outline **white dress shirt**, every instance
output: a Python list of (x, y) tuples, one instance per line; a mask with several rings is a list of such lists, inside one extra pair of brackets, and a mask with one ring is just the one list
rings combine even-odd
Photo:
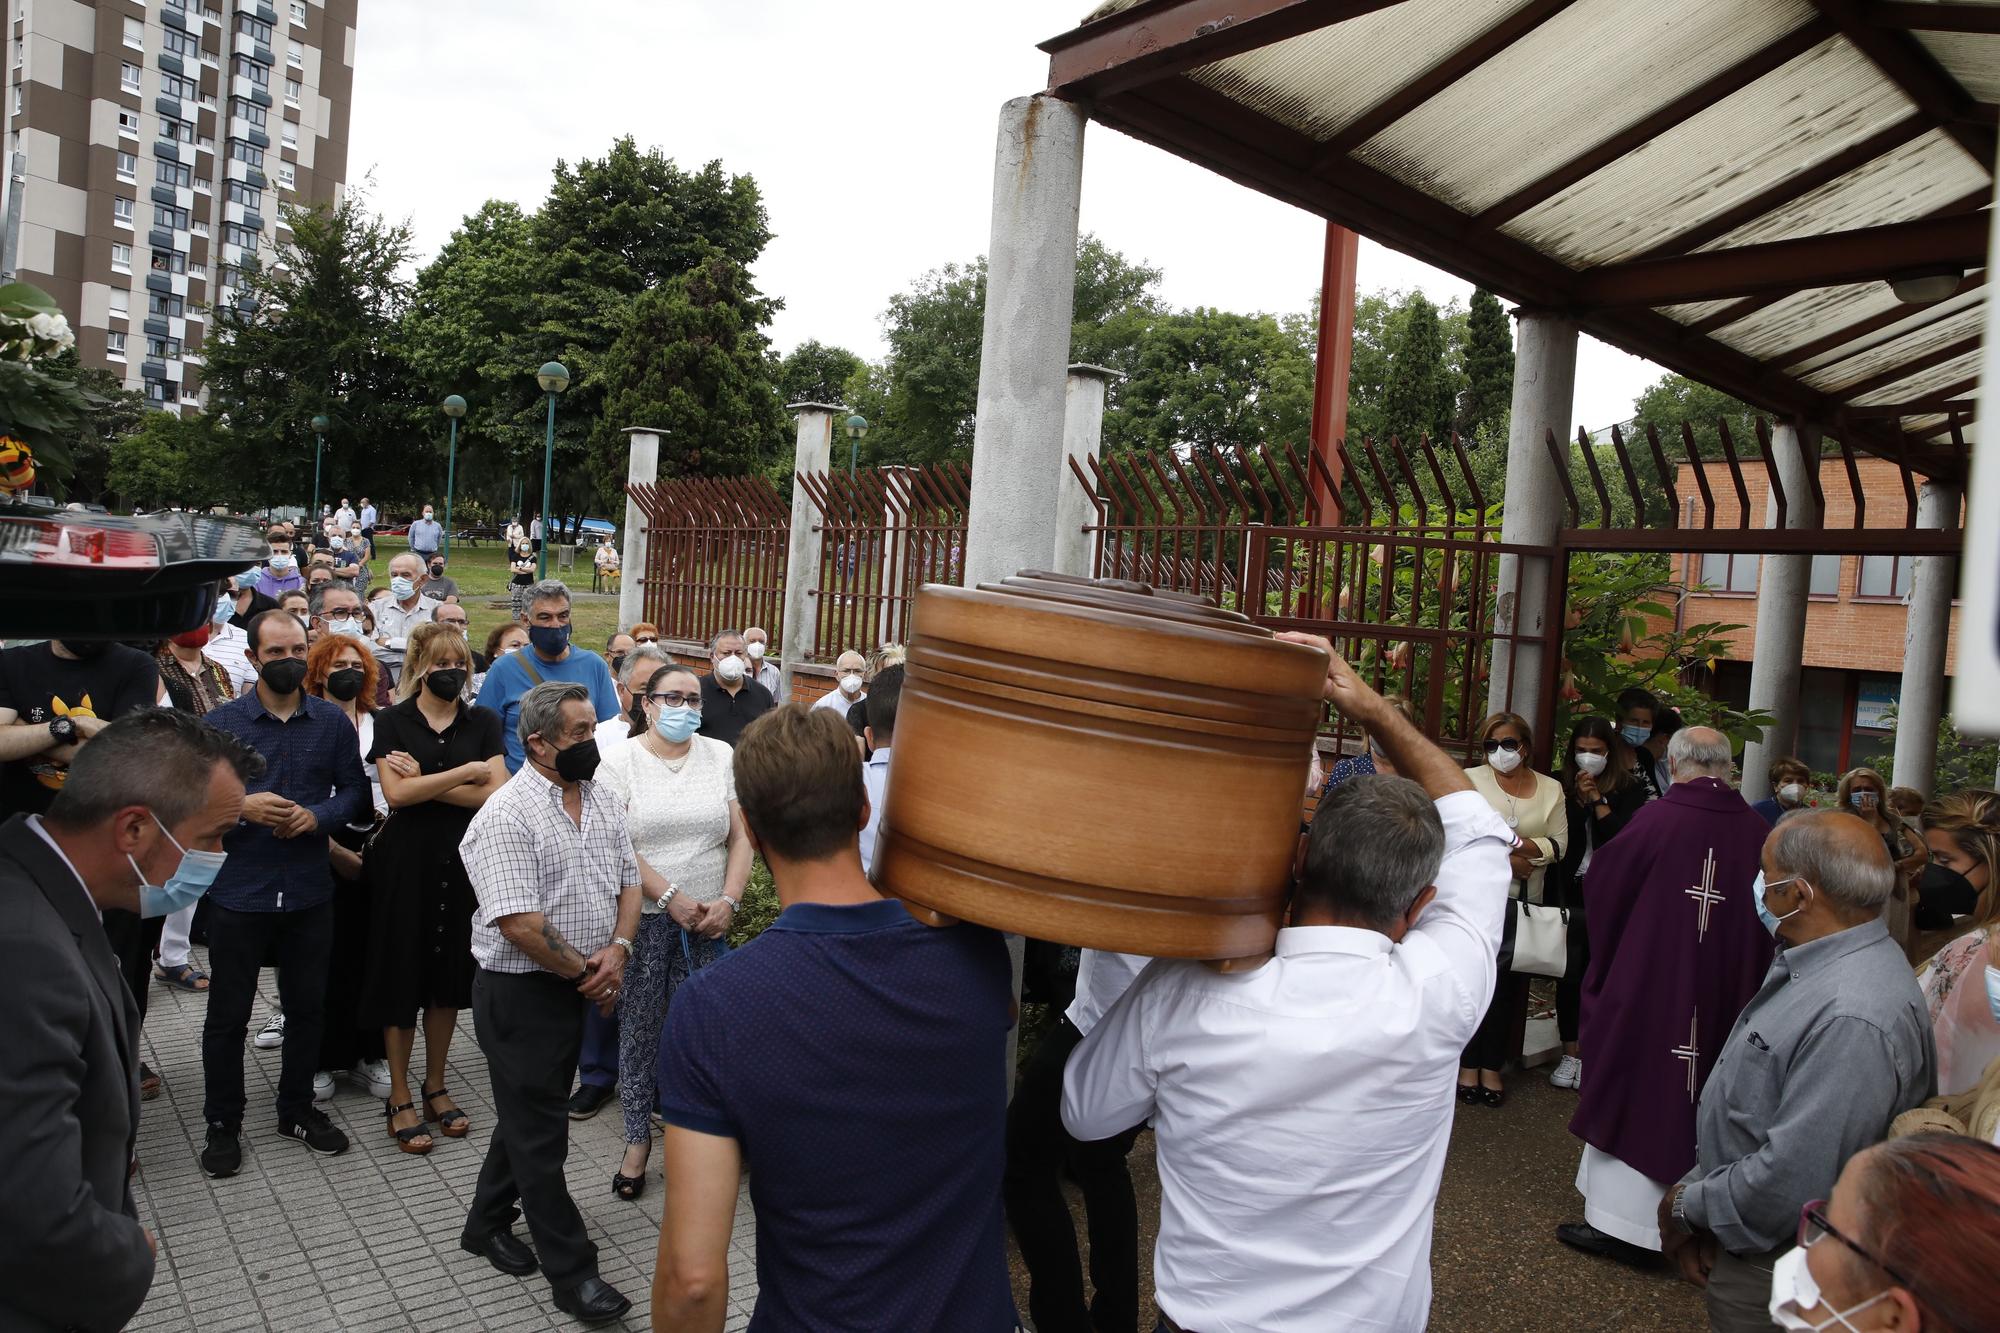
[(1075, 995), (1064, 1015), (1080, 1034), (1087, 1036), (1102, 1017), (1128, 989), (1152, 959), (1144, 956), (1086, 948), (1081, 951)]
[(886, 800), (886, 788), (890, 766), (892, 746), (885, 746), (874, 751), (865, 763), (863, 770), (864, 786), (870, 805), (869, 816), (859, 835), (859, 850), (864, 873), (872, 878), (875, 853)]
[(203, 647), (203, 654), (222, 668), (230, 680), (235, 696), (240, 697), (257, 680), (258, 670), (247, 657), (248, 640), (246, 632), (241, 627), (225, 622), (211, 625), (210, 639)]
[(1436, 802), (1447, 843), (1434, 899), (1399, 943), (1374, 930), (1332, 926), (1281, 929), (1274, 959), (1251, 973), (1225, 974), (1190, 960), (1152, 963), (1079, 1045), (1066, 1068), (1062, 1118), (1076, 1139), (1102, 1139), (1149, 1118), (1154, 1123), (1163, 1202), (1155, 1262), (1156, 1302), (1178, 1325), (1208, 1333), (1321, 1333), (1330, 1329), (1418, 1330), (1425, 1326), (1431, 1298), (1430, 1257), (1434, 1206), (1447, 1147), (1459, 1058), (1492, 997), (1509, 877), (1509, 829), (1479, 795), (1465, 791)]

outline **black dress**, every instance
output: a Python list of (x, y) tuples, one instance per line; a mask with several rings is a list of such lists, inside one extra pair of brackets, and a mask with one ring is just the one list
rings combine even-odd
[[(477, 903), (459, 854), (459, 844), (476, 811), (437, 800), (394, 809), (371, 845), (365, 863), (374, 906), (367, 970), (359, 1007), (363, 1024), (412, 1028), (422, 1008), (469, 1008), (475, 964), (470, 951), (471, 918)], [(411, 754), (426, 777), (503, 753), (500, 715), (489, 709), (460, 704), (457, 719), (441, 733), (432, 729), (414, 697), (376, 715), (372, 760), (398, 750)]]

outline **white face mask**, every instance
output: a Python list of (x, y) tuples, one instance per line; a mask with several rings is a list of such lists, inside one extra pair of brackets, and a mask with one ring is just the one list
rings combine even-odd
[(839, 678), (839, 688), (848, 695), (858, 694), (862, 690), (863, 680), (860, 674), (854, 673), (846, 673)]
[(1599, 753), (1578, 751), (1574, 754), (1574, 761), (1579, 771), (1594, 777), (1602, 773), (1607, 765), (1607, 756)]
[(765, 646), (760, 642), (753, 641), (747, 644), (747, 652), (752, 661), (761, 661), (765, 653)]
[(1514, 751), (1499, 749), (1486, 756), (1487, 763), (1498, 772), (1502, 774), (1510, 773), (1519, 767), (1522, 761), (1522, 755), (1518, 750)]
[(1800, 805), (1803, 801), (1805, 793), (1804, 785), (1795, 782), (1783, 784), (1778, 790), (1777, 796), (1782, 803), (1792, 806)]
[(1815, 1323), (1801, 1312), (1822, 1307), (1822, 1295), (1806, 1262), (1807, 1250), (1798, 1246), (1780, 1257), (1773, 1266), (1771, 1294), (1768, 1311), (1773, 1322), (1785, 1330), (1809, 1331), (1837, 1328), (1859, 1331), (1848, 1317), (1888, 1297), (1887, 1289), (1845, 1310), (1827, 1310), (1824, 1318)]
[(743, 658), (733, 653), (718, 659), (715, 668), (716, 675), (725, 682), (733, 683), (743, 680), (746, 674), (746, 670)]

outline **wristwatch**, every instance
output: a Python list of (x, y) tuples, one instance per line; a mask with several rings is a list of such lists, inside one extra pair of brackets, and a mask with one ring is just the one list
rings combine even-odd
[(1674, 1187), (1670, 1205), (1670, 1219), (1679, 1231), (1684, 1234), (1692, 1234), (1694, 1229), (1684, 1215), (1684, 1198), (1686, 1186), (1683, 1182)]
[(634, 943), (630, 939), (614, 936), (611, 943), (624, 949), (628, 963), (634, 955)]
[(74, 744), (78, 738), (76, 725), (72, 717), (66, 716), (58, 716), (49, 721), (48, 728), (53, 743), (59, 745)]
[(720, 899), (729, 906), (734, 915), (739, 909), (739, 900), (731, 898), (726, 894), (722, 894)]

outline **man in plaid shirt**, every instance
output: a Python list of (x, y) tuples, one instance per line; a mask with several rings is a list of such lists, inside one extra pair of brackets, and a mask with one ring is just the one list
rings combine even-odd
[(587, 687), (551, 680), (530, 689), (522, 701), (518, 725), (526, 763), (476, 814), (461, 844), (461, 854), (478, 901), (471, 946), (480, 968), (472, 991), (476, 1033), (488, 1060), (497, 1121), (461, 1239), (462, 1248), (519, 1277), (535, 1271), (539, 1258), (510, 1232), (523, 1209), (557, 1308), (589, 1323), (618, 1318), (631, 1302), (598, 1276), (597, 1250), (565, 1185), (569, 1095), (578, 1060), (584, 1005), (594, 1003), (607, 1014), (615, 1006), (640, 916), (640, 874), (620, 802), (592, 781), (599, 760), (594, 737), (597, 718)]

